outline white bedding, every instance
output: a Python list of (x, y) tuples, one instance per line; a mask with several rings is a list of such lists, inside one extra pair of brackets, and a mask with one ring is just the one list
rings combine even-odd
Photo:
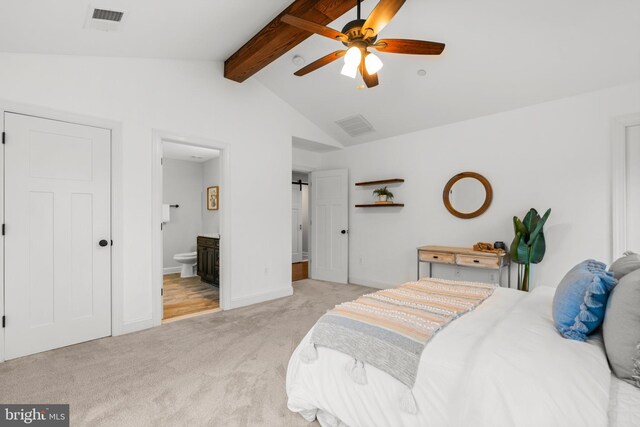
[(367, 385), (358, 385), (346, 374), (344, 368), (353, 358), (330, 349), (318, 347), (318, 360), (311, 364), (302, 363), (297, 355), (310, 336), (311, 330), (295, 351), (289, 363), (287, 377), (288, 408), (311, 421), (317, 417), (323, 426), (335, 426), (341, 422), (351, 427), (364, 426), (475, 426), (479, 427), (522, 426), (563, 426), (608, 426), (610, 372), (603, 349), (597, 344), (572, 341), (562, 338), (553, 327), (551, 305), (555, 289), (539, 286), (531, 294), (500, 288), (474, 311), (451, 323), (430, 341), (423, 352), (413, 393), (418, 406), (418, 414), (412, 415), (402, 411), (398, 402), (406, 387), (389, 375), (371, 366), (366, 367)]
[(609, 421), (610, 419), (609, 427), (635, 427), (640, 426), (640, 390), (630, 384), (612, 376), (610, 394)]

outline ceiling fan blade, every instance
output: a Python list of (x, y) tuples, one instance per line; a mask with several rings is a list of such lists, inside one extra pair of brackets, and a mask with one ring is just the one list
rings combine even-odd
[(372, 88), (378, 85), (379, 81), (377, 73), (373, 74), (369, 74), (366, 69), (364, 58), (363, 59), (360, 65), (359, 70), (363, 78), (364, 82), (367, 87), (368, 88)]
[(376, 35), (388, 24), (405, 2), (405, 0), (381, 0), (366, 20), (362, 28), (362, 34), (366, 37), (372, 37)]
[(325, 26), (291, 15), (284, 15), (281, 19), (281, 21), (306, 31), (318, 34), (335, 40), (342, 41), (347, 41), (348, 37), (344, 34), (340, 32)]
[(294, 73), (294, 75), (299, 76), (303, 76), (316, 70), (336, 60), (345, 55), (346, 51), (344, 50), (338, 50), (323, 57), (311, 63), (299, 70)]
[(375, 43), (372, 47), (382, 52), (389, 53), (409, 54), (420, 55), (440, 55), (445, 48), (445, 44), (436, 42), (402, 39), (382, 39)]

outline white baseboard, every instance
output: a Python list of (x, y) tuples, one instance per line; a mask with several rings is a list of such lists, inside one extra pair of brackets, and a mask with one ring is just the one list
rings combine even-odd
[(392, 283), (378, 282), (356, 277), (349, 277), (349, 283), (352, 284), (364, 286), (379, 289), (386, 289), (398, 287), (398, 283)]
[(168, 268), (163, 268), (163, 274), (165, 275), (179, 273), (181, 272), (181, 267), (166, 267)]
[(133, 320), (123, 324), (119, 327), (117, 331), (112, 331), (112, 335), (115, 336), (122, 335), (139, 331), (151, 328), (158, 325), (154, 325), (153, 319), (142, 319), (138, 320)]
[(238, 298), (232, 298), (231, 303), (231, 308), (237, 308), (255, 304), (272, 300), (289, 296), (293, 295), (293, 289), (291, 285), (290, 285), (278, 290), (266, 292)]

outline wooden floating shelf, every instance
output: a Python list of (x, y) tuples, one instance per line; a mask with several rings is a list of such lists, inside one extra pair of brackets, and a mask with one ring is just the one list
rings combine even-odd
[(363, 182), (359, 182), (354, 185), (358, 186), (369, 186), (385, 184), (402, 183), (404, 182), (404, 179), (396, 178), (392, 179), (389, 179), (373, 181)]
[(406, 206), (404, 204), (396, 203), (393, 203), (389, 204), (359, 204), (354, 206), (357, 208), (364, 208), (383, 207), (402, 207)]

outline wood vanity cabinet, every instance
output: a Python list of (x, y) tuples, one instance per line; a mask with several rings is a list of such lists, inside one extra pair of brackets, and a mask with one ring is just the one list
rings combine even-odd
[(219, 255), (220, 249), (219, 242), (220, 242), (219, 238), (214, 238), (199, 236), (197, 238), (197, 274), (203, 282), (219, 287)]

